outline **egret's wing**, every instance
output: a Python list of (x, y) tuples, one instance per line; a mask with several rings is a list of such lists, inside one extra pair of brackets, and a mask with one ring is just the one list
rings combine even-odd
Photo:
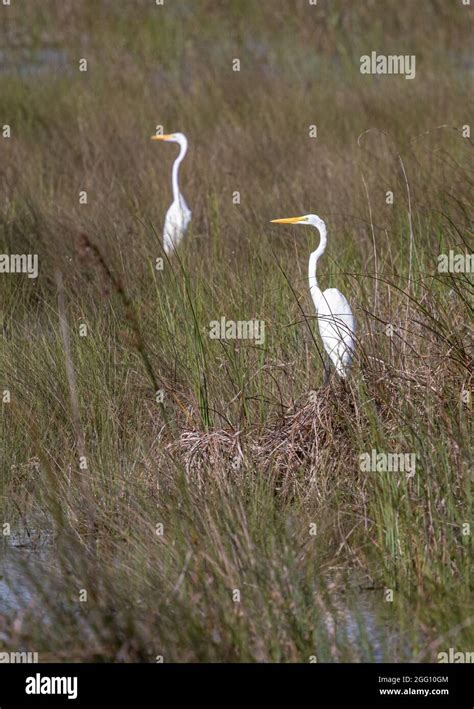
[(166, 253), (174, 252), (172, 251), (177, 248), (183, 237), (189, 224), (191, 217), (191, 213), (183, 198), (180, 202), (176, 201), (172, 203), (168, 210), (165, 218), (163, 234), (163, 245)]
[(354, 348), (355, 319), (349, 304), (344, 295), (336, 289), (327, 289), (322, 295), (317, 315), (321, 337), (325, 349), (340, 375), (344, 376), (351, 361)]

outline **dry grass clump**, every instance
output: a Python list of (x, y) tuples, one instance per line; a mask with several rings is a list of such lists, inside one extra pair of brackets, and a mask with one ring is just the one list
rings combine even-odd
[(327, 476), (331, 455), (337, 455), (349, 462), (351, 449), (350, 440), (350, 430), (347, 425), (354, 404), (348, 391), (339, 382), (335, 382), (333, 387), (310, 392), (311, 402), (288, 412), (276, 422), (273, 428), (268, 428), (258, 442), (259, 458), (272, 468), (278, 470), (287, 485), (302, 467), (305, 471), (305, 479), (308, 484), (318, 476)]
[(181, 459), (189, 479), (201, 483), (204, 476), (213, 470), (213, 478), (225, 471), (237, 473), (245, 463), (245, 459), (241, 438), (241, 433), (221, 430), (206, 432), (193, 430), (182, 432), (178, 440), (168, 445), (167, 452), (173, 458)]

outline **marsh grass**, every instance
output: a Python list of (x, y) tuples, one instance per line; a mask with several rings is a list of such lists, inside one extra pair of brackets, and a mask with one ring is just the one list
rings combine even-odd
[[(55, 532), (43, 572), (27, 564), (24, 584), (31, 584), (38, 602), (2, 619), (2, 642), (8, 646), (28, 645), (45, 659), (82, 660), (265, 661), (435, 660), (440, 637), (459, 650), (473, 650), (472, 539), (464, 526), (472, 523), (472, 437), (470, 391), (472, 380), (472, 280), (469, 274), (439, 274), (437, 254), (472, 251), (472, 141), (461, 134), (472, 113), (466, 65), (471, 10), (437, 3), (365, 3), (362, 9), (334, 1), (329, 9), (296, 3), (184, 3), (164, 9), (146, 3), (64, 2), (10, 8), (2, 47), (17, 70), (1, 72), (2, 122), (12, 125), (12, 138), (2, 140), (0, 252), (40, 254), (40, 279), (1, 275), (2, 316), (1, 388), (12, 392), (2, 411), (2, 517), (15, 528)], [(355, 309), (358, 352), (350, 380), (322, 387), (322, 351), (306, 280), (307, 257), (316, 237), (302, 228), (274, 229), (269, 219), (314, 211), (329, 223), (329, 245), (317, 271), (321, 286), (339, 286)], [(191, 146), (181, 171), (182, 189), (193, 211), (192, 231), (175, 258), (165, 259), (160, 242), (163, 217), (170, 200), (170, 168), (175, 148), (148, 142), (157, 125), (187, 133)], [(383, 51), (417, 54), (417, 78), (360, 76), (359, 54)], [(265, 321), (266, 343), (210, 340), (209, 322), (220, 318)], [(416, 475), (360, 471), (359, 455), (370, 450), (416, 453)], [(65, 351), (58, 307), (57, 271), (62, 275), (71, 354)], [(44, 47), (60, 52), (61, 59), (44, 67)], [(73, 370), (79, 411), (71, 409), (70, 366)], [(88, 72), (77, 71), (78, 57), (88, 58)], [(234, 57), (241, 57), (241, 72), (231, 72)], [(87, 190), (88, 205), (79, 205), (79, 191)], [(318, 139), (307, 137), (312, 124), (318, 124)], [(154, 269), (157, 257), (164, 257), (164, 271)], [(83, 447), (88, 469), (78, 468)]]

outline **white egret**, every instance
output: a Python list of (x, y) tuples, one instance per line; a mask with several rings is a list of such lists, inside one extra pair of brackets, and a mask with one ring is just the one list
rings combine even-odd
[[(327, 244), (327, 229), (324, 221), (316, 215), (310, 214), (305, 216), (271, 220), (274, 223), (311, 225), (320, 231), (320, 242), (317, 249), (310, 254), (308, 268), (308, 275), (310, 291), (316, 311), (321, 338), (325, 349), (337, 372), (342, 378), (346, 378), (351, 364), (355, 343), (355, 320), (348, 301), (340, 291), (334, 288), (326, 289), (323, 293), (318, 285), (316, 276), (317, 262), (324, 252)], [(325, 382), (329, 373), (325, 367)]]
[(163, 246), (166, 254), (174, 251), (178, 246), (186, 232), (191, 219), (192, 213), (179, 189), (178, 175), (179, 167), (187, 152), (188, 144), (186, 136), (181, 132), (163, 135), (155, 135), (150, 138), (153, 140), (160, 140), (178, 143), (180, 147), (180, 151), (173, 165), (172, 172), (172, 181), (173, 201), (168, 210), (165, 219), (163, 233)]

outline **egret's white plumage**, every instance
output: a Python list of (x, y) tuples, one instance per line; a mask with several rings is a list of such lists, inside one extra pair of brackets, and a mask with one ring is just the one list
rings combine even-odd
[(355, 320), (348, 301), (340, 291), (334, 288), (330, 288), (323, 291), (319, 288), (316, 276), (317, 262), (324, 252), (327, 244), (327, 229), (324, 221), (314, 214), (299, 217), (271, 220), (275, 223), (294, 224), (304, 224), (314, 226), (320, 232), (320, 242), (316, 250), (310, 254), (308, 269), (308, 277), (311, 296), (316, 310), (321, 338), (325, 349), (337, 372), (344, 379), (347, 375), (351, 364), (355, 343)]
[(173, 165), (172, 172), (172, 181), (173, 201), (166, 214), (163, 232), (163, 246), (166, 254), (172, 253), (178, 246), (185, 234), (190, 222), (192, 213), (179, 189), (179, 184), (178, 177), (179, 167), (187, 152), (188, 144), (186, 136), (182, 133), (172, 133), (174, 134), (158, 135), (152, 136), (152, 140), (161, 140), (178, 143), (180, 146), (180, 151)]

